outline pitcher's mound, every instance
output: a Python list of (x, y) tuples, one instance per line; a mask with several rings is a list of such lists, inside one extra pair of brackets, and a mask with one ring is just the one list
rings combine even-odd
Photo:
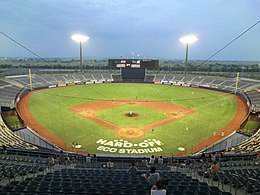
[(144, 131), (138, 128), (134, 127), (127, 127), (123, 128), (118, 131), (117, 132), (117, 136), (125, 138), (135, 138), (142, 137), (145, 133)]
[(138, 113), (132, 112), (128, 112), (123, 115), (126, 117), (130, 117), (130, 118), (134, 117), (138, 117), (140, 115)]

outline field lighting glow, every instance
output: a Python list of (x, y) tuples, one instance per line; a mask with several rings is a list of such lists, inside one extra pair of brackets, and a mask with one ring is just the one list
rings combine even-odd
[(74, 34), (76, 35), (72, 35), (71, 37), (74, 41), (78, 42), (82, 42), (80, 43), (85, 42), (89, 40), (89, 37), (84, 35), (78, 34)]
[(184, 44), (190, 44), (195, 43), (198, 39), (196, 36), (192, 35), (189, 35), (179, 38), (179, 41)]

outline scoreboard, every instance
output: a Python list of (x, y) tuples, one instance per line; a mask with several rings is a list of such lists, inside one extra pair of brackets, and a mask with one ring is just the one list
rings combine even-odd
[(141, 67), (140, 62), (140, 60), (116, 60), (115, 63), (116, 68), (139, 68)]
[(135, 68), (140, 69), (138, 68), (151, 69), (158, 69), (159, 65), (159, 60), (155, 60), (137, 59), (109, 59), (108, 62), (108, 66), (111, 68)]

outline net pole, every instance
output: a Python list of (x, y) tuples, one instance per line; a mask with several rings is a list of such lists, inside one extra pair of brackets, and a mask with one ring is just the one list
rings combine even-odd
[(31, 69), (29, 69), (29, 74), (28, 72), (29, 76), (29, 81), (30, 89), (32, 92), (32, 78)]
[(239, 72), (237, 73), (236, 82), (235, 94), (236, 96), (238, 88), (239, 78)]

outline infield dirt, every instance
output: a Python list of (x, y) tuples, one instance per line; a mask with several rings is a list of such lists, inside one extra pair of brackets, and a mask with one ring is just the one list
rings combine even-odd
[[(173, 121), (186, 116), (194, 112), (194, 110), (180, 105), (157, 101), (137, 100), (111, 100), (107, 101), (101, 101), (91, 102), (74, 106), (68, 109), (87, 118), (93, 121), (111, 129), (115, 131), (117, 136), (125, 138), (136, 138), (144, 136), (148, 132), (153, 130), (156, 128)], [(157, 121), (142, 127), (121, 127), (115, 124), (95, 116), (96, 113), (101, 110), (127, 105), (128, 104), (142, 106), (154, 109), (163, 112), (168, 117), (164, 119), (159, 121)]]

